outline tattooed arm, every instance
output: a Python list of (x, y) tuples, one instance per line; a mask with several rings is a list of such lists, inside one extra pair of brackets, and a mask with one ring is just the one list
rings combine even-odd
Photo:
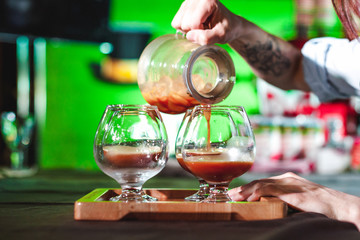
[(282, 89), (288, 90), (291, 89), (297, 89), (305, 91), (310, 91), (310, 90), (304, 79), (302, 68), (302, 56), (300, 51), (287, 42), (264, 31), (252, 23), (240, 17), (238, 17), (242, 23), (232, 32), (237, 37), (228, 44), (243, 57), (251, 67), (257, 76)]
[(259, 27), (243, 18), (232, 13), (223, 5), (217, 0), (185, 0), (172, 21), (172, 26), (177, 29), (187, 33), (187, 38), (202, 45), (216, 43), (227, 43), (245, 59), (257, 75), (272, 84), (283, 89), (297, 89), (306, 91), (310, 90), (303, 77), (301, 60), (302, 60), (301, 52), (287, 42), (264, 31)]

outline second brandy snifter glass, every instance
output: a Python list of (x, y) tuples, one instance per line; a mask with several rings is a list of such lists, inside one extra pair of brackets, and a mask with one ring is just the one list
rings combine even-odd
[(99, 124), (95, 137), (94, 148), (94, 155), (96, 162), (102, 171), (117, 181), (121, 186), (122, 190), (121, 194), (111, 199), (113, 201), (155, 201), (156, 199), (146, 194), (142, 189), (143, 184), (149, 179), (153, 177), (163, 169), (168, 159), (168, 142), (166, 130), (159, 112), (156, 106), (142, 105), (108, 105)]
[[(175, 156), (178, 162), (183, 169), (188, 172), (192, 174), (190, 170), (188, 168), (184, 163), (181, 150), (183, 142), (184, 132), (193, 109), (191, 108), (192, 109), (188, 109), (185, 113), (182, 121), (177, 134), (175, 146)], [(203, 200), (208, 197), (209, 193), (209, 186), (206, 182), (206, 181), (199, 177), (195, 176), (198, 179), (199, 183), (199, 189), (197, 192), (192, 195), (185, 198), (186, 201), (193, 201), (198, 202)]]
[(213, 203), (220, 202), (232, 202), (227, 193), (228, 187), (230, 183), (233, 179), (242, 175), (251, 168), (255, 157), (255, 140), (249, 120), (244, 108), (240, 106), (199, 105), (195, 106), (188, 120), (183, 136), (183, 142), (181, 151), (185, 166), (196, 176), (205, 180), (210, 185), (210, 195), (202, 202), (209, 202)]

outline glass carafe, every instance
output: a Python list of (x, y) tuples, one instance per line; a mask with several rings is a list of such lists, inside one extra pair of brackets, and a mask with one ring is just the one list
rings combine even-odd
[(235, 82), (235, 71), (233, 62), (228, 52), (219, 46), (215, 45), (200, 45), (189, 41), (181, 34), (177, 33), (162, 36), (154, 40), (145, 48), (140, 57), (138, 67), (138, 84), (142, 94), (146, 101), (151, 105), (156, 105), (161, 112), (173, 114), (183, 113), (187, 109), (200, 104), (214, 104), (223, 101), (230, 93)]

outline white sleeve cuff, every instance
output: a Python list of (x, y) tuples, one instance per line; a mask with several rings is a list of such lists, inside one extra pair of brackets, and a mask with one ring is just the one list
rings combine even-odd
[(313, 39), (307, 42), (302, 49), (303, 59), (303, 68), (305, 80), (314, 94), (318, 96), (319, 100), (323, 102), (331, 101), (337, 99), (349, 98), (351, 96), (360, 96), (360, 42), (354, 40), (350, 42), (346, 39), (326, 38), (319, 38), (317, 39)]

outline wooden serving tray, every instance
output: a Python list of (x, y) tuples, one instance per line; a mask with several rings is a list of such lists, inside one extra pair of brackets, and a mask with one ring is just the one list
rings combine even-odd
[(136, 220), (168, 220), (179, 221), (183, 220), (198, 221), (225, 221), (248, 220), (266, 220), (282, 218), (287, 215), (287, 204), (276, 198), (262, 198), (257, 202), (212, 203), (204, 203), (184, 201), (184, 198), (196, 192), (195, 190), (153, 189), (145, 189), (146, 194), (155, 197), (159, 200), (155, 202), (115, 202), (109, 201), (110, 198), (121, 193), (121, 189), (105, 189), (101, 188), (94, 190), (75, 202), (74, 207), (74, 220), (104, 220), (111, 221), (135, 219)]

